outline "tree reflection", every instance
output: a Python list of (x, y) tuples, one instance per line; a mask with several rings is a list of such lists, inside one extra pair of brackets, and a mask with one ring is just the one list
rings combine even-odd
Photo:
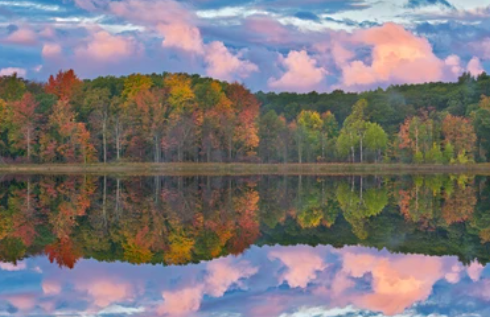
[(486, 244), (490, 241), (490, 189), (484, 177), (446, 176), (433, 176), (398, 177), (384, 178), (370, 176), (332, 177), (324, 178), (300, 176), (226, 177), (197, 176), (193, 177), (144, 177), (122, 178), (83, 176), (12, 177), (3, 181), (0, 191), (0, 260), (14, 263), (28, 256), (45, 254), (51, 262), (71, 270), (82, 257), (106, 261), (124, 261), (135, 264), (151, 263), (169, 265), (179, 265), (212, 259), (230, 254), (240, 255), (253, 245), (276, 244), (330, 244), (337, 247), (359, 244), (409, 253), (458, 255), (465, 264), (477, 259), (484, 264), (490, 260)]

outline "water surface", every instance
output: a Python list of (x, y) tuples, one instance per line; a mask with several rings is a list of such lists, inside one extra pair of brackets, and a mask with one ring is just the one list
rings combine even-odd
[(0, 184), (0, 316), (323, 316), (490, 316), (490, 271), (487, 267), (490, 257), (490, 188), (487, 177), (439, 175), (426, 176), (360, 177), (267, 176), (255, 177), (165, 177), (15, 176), (3, 175)]

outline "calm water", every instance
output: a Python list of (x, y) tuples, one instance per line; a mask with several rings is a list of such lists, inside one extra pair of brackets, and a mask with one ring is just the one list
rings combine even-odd
[(149, 177), (125, 178), (82, 176), (0, 176), (0, 316), (214, 316), (218, 317), (261, 316), (299, 317), (308, 316), (396, 316), (401, 317), (490, 316), (490, 202), (490, 178), (441, 175), (437, 176), (355, 177)]

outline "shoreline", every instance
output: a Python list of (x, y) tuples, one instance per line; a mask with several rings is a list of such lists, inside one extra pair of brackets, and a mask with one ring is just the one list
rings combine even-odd
[(86, 164), (88, 165), (76, 164), (0, 164), (0, 174), (102, 174), (153, 175), (259, 175), (324, 175), (367, 174), (383, 175), (406, 174), (461, 174), (490, 175), (490, 163), (485, 163), (462, 165), (397, 164), (323, 163), (300, 164), (296, 163), (280, 164), (232, 163), (107, 163)]

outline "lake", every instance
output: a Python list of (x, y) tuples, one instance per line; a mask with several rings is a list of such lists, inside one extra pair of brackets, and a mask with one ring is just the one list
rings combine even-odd
[(146, 176), (142, 177), (74, 175), (0, 175), (0, 316), (194, 316), (237, 317), (242, 316), (319, 317), (388, 316), (409, 317), (490, 316), (490, 184), (488, 177), (459, 175), (328, 176)]

